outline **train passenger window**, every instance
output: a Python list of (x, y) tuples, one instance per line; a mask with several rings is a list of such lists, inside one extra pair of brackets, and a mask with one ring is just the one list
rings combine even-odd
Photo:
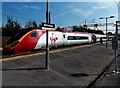
[(68, 40), (88, 40), (88, 37), (84, 36), (68, 36)]
[(33, 32), (31, 35), (31, 37), (35, 37), (34, 38), (37, 36), (37, 32)]
[(74, 36), (68, 36), (68, 40), (74, 40), (73, 37)]
[(81, 36), (80, 39), (81, 40), (85, 40), (89, 38), (87, 37)]
[(73, 36), (73, 40), (77, 40), (76, 36)]
[(80, 40), (81, 37), (80, 36), (76, 36), (76, 40)]

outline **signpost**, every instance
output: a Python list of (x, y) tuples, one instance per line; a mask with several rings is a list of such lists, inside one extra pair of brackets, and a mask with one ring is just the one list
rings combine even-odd
[(54, 27), (55, 29), (55, 24), (50, 24), (50, 18), (49, 5), (48, 0), (47, 0), (46, 7), (46, 23), (42, 23), (42, 29), (46, 30), (46, 57), (45, 68), (49, 70), (49, 30), (53, 30)]
[(54, 24), (42, 23), (42, 27), (45, 28), (55, 28), (55, 24)]
[(118, 68), (118, 63), (117, 52), (118, 48), (119, 50), (119, 45), (117, 40), (113, 40), (112, 43), (112, 49), (114, 49), (115, 58), (114, 56), (115, 60), (114, 59), (115, 63), (115, 70), (113, 72), (118, 74), (119, 73)]
[(43, 23), (42, 24), (42, 29), (46, 30), (46, 57), (45, 68), (48, 69), (49, 69), (49, 30), (53, 30), (54, 27), (55, 29), (55, 24)]
[(115, 58), (114, 56), (115, 60), (114, 59), (115, 63), (115, 70), (113, 72), (118, 74), (119, 73), (118, 68), (118, 64), (117, 51), (119, 49), (118, 36), (118, 26), (120, 26), (120, 21), (116, 21), (116, 35), (113, 41), (112, 42), (112, 49), (114, 50)]

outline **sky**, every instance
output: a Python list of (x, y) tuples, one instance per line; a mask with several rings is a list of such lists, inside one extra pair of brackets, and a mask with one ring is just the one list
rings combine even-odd
[[(106, 17), (115, 16), (115, 18), (108, 19), (108, 23), (116, 23), (114, 22), (118, 20), (118, 6), (114, 3), (119, 1), (117, 0), (113, 0), (113, 2), (82, 2), (50, 2), (49, 5), (50, 3), (49, 9), (51, 13), (51, 22), (52, 24), (56, 24), (56, 28), (57, 26), (66, 27), (67, 27), (75, 25), (83, 25), (85, 22), (86, 19), (86, 24), (90, 25), (91, 23), (92, 25), (92, 20), (95, 19), (94, 22), (97, 23), (105, 23), (105, 19), (98, 19), (101, 17)], [(26, 22), (27, 22), (31, 19), (32, 20), (34, 20), (39, 24), (46, 21), (46, 2), (30, 2), (33, 0), (23, 0), (27, 2), (7, 2), (8, 0), (4, 2), (2, 2), (2, 13), (0, 14), (4, 14), (2, 16), (2, 24), (5, 24), (7, 20), (6, 21), (7, 16), (13, 16), (13, 19), (18, 21), (18, 22), (24, 26)], [(106, 27), (101, 27), (100, 30), (102, 30)], [(111, 29), (113, 29), (112, 27)]]

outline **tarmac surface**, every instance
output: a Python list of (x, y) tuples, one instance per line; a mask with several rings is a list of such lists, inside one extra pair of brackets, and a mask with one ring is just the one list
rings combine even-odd
[[(118, 62), (118, 71), (119, 73), (116, 73), (114, 72), (116, 68), (115, 63), (115, 62), (112, 63), (109, 69), (107, 69), (104, 75), (102, 76), (104, 77), (102, 77), (98, 80), (94, 86), (100, 86), (107, 87), (120, 88), (120, 60), (120, 56), (116, 59), (118, 59), (117, 64)], [(118, 50), (118, 54), (120, 54), (120, 50)]]
[[(13, 60), (9, 61), (2, 62), (2, 85), (5, 86), (76, 86), (80, 87), (85, 86), (89, 86), (103, 71), (106, 67), (110, 65), (114, 58), (114, 53), (112, 49), (110, 47), (106, 49), (104, 44), (101, 45), (99, 44), (95, 45), (91, 45), (89, 46), (72, 49), (62, 51), (58, 52), (50, 53), (50, 68), (49, 70), (45, 69), (45, 55), (40, 55), (26, 58)], [(104, 86), (105, 81), (106, 83), (108, 82), (104, 80), (95, 85), (98, 86)], [(116, 83), (120, 81), (120, 79), (117, 78), (119, 77), (116, 77), (114, 82)], [(110, 78), (106, 78), (107, 81)]]

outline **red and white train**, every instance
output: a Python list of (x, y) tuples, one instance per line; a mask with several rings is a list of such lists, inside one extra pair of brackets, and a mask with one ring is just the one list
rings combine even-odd
[[(28, 28), (23, 30), (18, 33), (13, 37), (5, 44), (3, 48), (3, 52), (7, 54), (13, 54), (11, 53), (18, 54), (27, 53), (31, 51), (31, 50), (44, 48), (46, 45), (46, 30), (42, 30), (39, 28)], [(76, 44), (89, 43), (96, 42), (100, 41), (100, 37), (105, 37), (107, 36), (98, 34), (84, 33), (78, 32), (62, 31), (49, 31), (49, 46), (51, 47), (64, 46)]]

